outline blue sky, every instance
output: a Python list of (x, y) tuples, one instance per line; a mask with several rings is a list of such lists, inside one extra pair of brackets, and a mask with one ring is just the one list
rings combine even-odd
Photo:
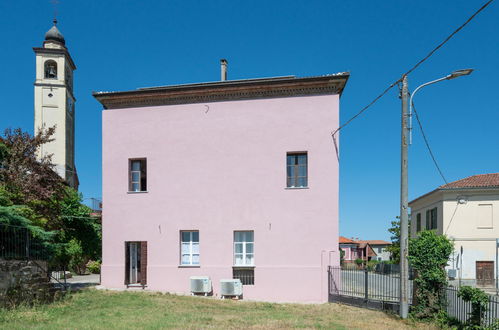
[[(343, 123), (414, 64), (481, 6), (485, 1), (446, 0), (442, 1), (332, 1), (241, 1), (237, 0), (225, 1), (70, 1), (60, 0), (58, 7), (59, 26), (78, 69), (75, 73), (76, 119), (76, 161), (83, 194), (87, 197), (101, 197), (101, 106), (91, 95), (92, 91), (128, 90), (140, 87), (219, 80), (219, 58), (227, 58), (229, 62), (229, 79), (239, 79), (288, 75), (307, 76), (350, 71), (351, 76), (341, 100), (340, 118)], [(441, 77), (456, 69), (471, 67), (476, 71), (470, 76), (440, 83), (422, 90), (414, 100), (434, 152), (447, 179), (451, 181), (475, 174), (499, 172), (499, 95), (497, 91), (499, 72), (499, 3), (493, 3), (409, 77), (410, 90), (427, 81)], [(396, 88), (341, 132), (340, 197), (340, 234), (367, 239), (390, 239), (386, 228), (399, 212), (400, 102)], [(5, 0), (0, 2), (2, 78), (0, 82), (3, 100), (0, 127), (18, 127), (33, 132), (34, 47), (41, 46), (45, 32), (51, 27), (53, 9), (49, 0)], [(409, 152), (409, 198), (414, 198), (444, 184), (425, 149), (421, 135), (415, 126), (413, 142)]]

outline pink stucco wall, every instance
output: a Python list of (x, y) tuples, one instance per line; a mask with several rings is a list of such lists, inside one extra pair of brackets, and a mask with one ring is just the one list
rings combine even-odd
[[(219, 295), (219, 280), (232, 277), (234, 230), (254, 230), (255, 252), (255, 286), (244, 286), (244, 298), (269, 301), (319, 302), (327, 300), (327, 265), (339, 266), (338, 239), (338, 162), (330, 134), (338, 125), (339, 95), (329, 95), (236, 101), (109, 110), (103, 110), (103, 250), (102, 285), (111, 288), (124, 288), (124, 241), (148, 241), (148, 289), (189, 294), (189, 277), (195, 275), (212, 277), (215, 295)], [(286, 152), (308, 151), (309, 189), (286, 189)], [(179, 230), (200, 230), (200, 268), (179, 268), (180, 251)], [(128, 159), (147, 157), (148, 193), (128, 193)]]

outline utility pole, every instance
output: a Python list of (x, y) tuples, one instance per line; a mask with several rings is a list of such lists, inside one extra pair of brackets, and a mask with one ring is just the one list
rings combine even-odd
[(408, 317), (408, 311), (409, 307), (408, 300), (409, 291), (408, 268), (408, 191), (408, 141), (409, 137), (408, 120), (409, 113), (407, 76), (404, 74), (402, 81), (401, 100), (402, 98), (402, 119), (401, 142), (401, 179), (400, 202), (400, 317), (404, 319)]

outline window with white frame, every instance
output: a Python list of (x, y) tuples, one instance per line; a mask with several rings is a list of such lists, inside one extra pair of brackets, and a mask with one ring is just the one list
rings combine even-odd
[(234, 266), (254, 266), (254, 231), (234, 231)]
[(200, 255), (199, 250), (199, 231), (181, 231), (181, 265), (190, 266), (194, 266), (199, 265), (199, 259)]
[(129, 192), (143, 192), (147, 191), (147, 170), (146, 172), (147, 167), (146, 158), (140, 159), (129, 159)]

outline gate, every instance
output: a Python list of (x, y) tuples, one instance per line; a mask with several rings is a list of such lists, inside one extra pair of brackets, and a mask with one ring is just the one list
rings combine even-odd
[[(400, 272), (394, 267), (389, 267), (392, 265), (381, 265), (372, 270), (364, 269), (342, 269), (339, 267), (328, 267), (328, 276), (329, 302), (337, 302), (367, 308), (384, 310), (399, 311)], [(410, 288), (409, 302), (411, 305), (412, 299), (412, 281), (410, 281), (409, 289)]]

